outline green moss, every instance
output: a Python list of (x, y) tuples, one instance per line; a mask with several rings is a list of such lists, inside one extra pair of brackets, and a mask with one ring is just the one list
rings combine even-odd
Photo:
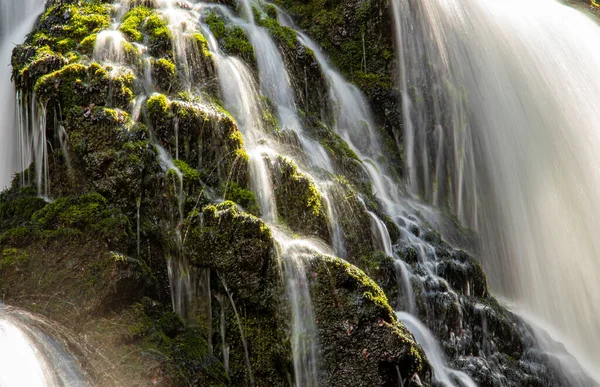
[(35, 29), (23, 45), (14, 50), (12, 61), (13, 69), (13, 74), (17, 87), (29, 91), (40, 77), (58, 69), (67, 62), (73, 63), (79, 61), (82, 55), (91, 55), (96, 35), (100, 31), (106, 29), (110, 26), (110, 6), (96, 1), (79, 1), (75, 2), (55, 2), (46, 9)]
[(13, 74), (12, 76), (16, 86), (22, 90), (31, 90), (40, 77), (51, 72), (59, 69), (69, 61), (63, 55), (54, 51), (48, 46), (42, 46), (33, 48), (29, 46), (23, 45), (17, 47), (13, 52), (12, 60)]
[(288, 48), (293, 49), (296, 47), (297, 39), (296, 32), (288, 27), (282, 27), (276, 19), (272, 17), (268, 14), (264, 15), (255, 15), (255, 22), (259, 25), (264, 27), (268, 29), (270, 33), (279, 43), (287, 45)]
[[(65, 121), (65, 127), (69, 137), (69, 149), (73, 158), (77, 161), (77, 168), (85, 172), (75, 183), (80, 190), (82, 186), (89, 191), (98, 192), (111, 202), (129, 213), (135, 212), (136, 200), (143, 185), (153, 180), (158, 172), (159, 166), (156, 160), (156, 151), (149, 139), (148, 132), (144, 125), (134, 123), (125, 111), (98, 106), (91, 107), (78, 107), (71, 109)], [(63, 188), (68, 194), (71, 182), (63, 181)]]
[(126, 109), (130, 108), (133, 98), (133, 82), (135, 78), (129, 70), (113, 75), (107, 69), (94, 62), (87, 66), (80, 64), (71, 64), (49, 74), (42, 76), (37, 82), (34, 89), (38, 95), (39, 100), (60, 105), (63, 112), (68, 112), (74, 106), (105, 105), (110, 101), (114, 106)]
[(97, 34), (91, 34), (83, 39), (80, 44), (80, 49), (81, 53), (82, 53), (89, 56), (93, 54), (94, 49), (97, 36)]
[(143, 353), (153, 353), (161, 358), (168, 378), (177, 385), (186, 384), (191, 380), (195, 380), (201, 385), (218, 387), (231, 385), (223, 366), (209, 351), (206, 333), (193, 328), (186, 328), (179, 316), (159, 303), (148, 298), (144, 298), (130, 308), (127, 341), (138, 346)]
[(151, 59), (152, 72), (152, 76), (154, 84), (162, 91), (168, 92), (176, 85), (177, 81), (177, 73), (175, 64), (170, 60), (165, 58), (161, 58), (157, 60)]
[(120, 27), (120, 31), (131, 41), (143, 43), (146, 37), (148, 40), (149, 53), (156, 57), (171, 56), (172, 50), (172, 35), (167, 25), (157, 13), (153, 10), (144, 6), (139, 6), (130, 10), (124, 17), (123, 22)]
[(106, 199), (97, 193), (80, 196), (60, 198), (33, 214), (32, 219), (35, 228), (41, 231), (46, 231), (45, 238), (58, 236), (79, 237), (83, 231), (97, 238), (101, 238), (116, 246), (126, 246), (131, 235), (131, 229), (128, 219), (118, 211), (109, 206)]
[[(64, 25), (63, 30), (65, 33), (73, 39), (78, 39), (79, 41), (92, 34), (108, 28), (110, 25), (110, 9), (108, 5), (87, 1), (89, 2), (79, 2), (79, 6), (70, 6), (66, 12), (70, 15), (70, 19), (67, 24)], [(51, 11), (50, 9), (46, 14)], [(43, 18), (41, 22), (43, 23)]]
[(27, 189), (16, 190), (6, 191), (0, 195), (0, 231), (12, 228), (25, 226), (30, 220), (33, 214), (41, 209), (46, 205), (45, 201), (37, 196), (35, 191)]
[(18, 270), (22, 269), (27, 263), (29, 259), (29, 255), (25, 252), (16, 248), (5, 248), (0, 255), (0, 271), (11, 268)]
[(0, 244), (6, 245), (17, 246), (22, 246), (26, 245), (29, 238), (31, 237), (32, 231), (29, 227), (22, 226), (9, 229), (0, 235)]
[(209, 46), (207, 41), (205, 37), (200, 33), (195, 33), (194, 32), (193, 37), (195, 40), (201, 53), (202, 53), (204, 57), (210, 57), (212, 56), (209, 50)]
[[(392, 91), (392, 82), (394, 47), (393, 37), (388, 32), (394, 27), (390, 25), (391, 17), (387, 14), (390, 10), (389, 2), (381, 0), (359, 1), (347, 1), (311, 0), (307, 1), (291, 0), (277, 0), (276, 3), (285, 6), (286, 10), (290, 12), (299, 26), (315, 39), (329, 56), (335, 66), (339, 68), (346, 78), (360, 86), (369, 98), (383, 98)], [(365, 56), (367, 61), (365, 70)]]
[(156, 93), (146, 100), (146, 108), (150, 116), (153, 121), (160, 119), (162, 121), (169, 111), (169, 100), (167, 100), (167, 96), (163, 94), (156, 94)]
[(229, 181), (226, 185), (223, 190), (224, 194), (224, 199), (232, 201), (242, 206), (245, 210), (254, 215), (258, 215), (260, 211), (256, 201), (256, 198), (253, 192), (247, 189), (242, 188), (238, 183)]
[(181, 160), (175, 160), (174, 163), (175, 165), (179, 170), (182, 174), (185, 182), (190, 183), (197, 183), (200, 179), (200, 173), (195, 169), (190, 167), (188, 164)]
[(314, 183), (308, 176), (299, 171), (296, 165), (291, 160), (278, 156), (276, 161), (274, 174), (276, 182), (275, 194), (277, 203), (277, 207), (279, 214), (292, 230), (302, 233), (317, 235), (325, 240), (329, 240), (329, 233), (323, 200)]
[(159, 94), (155, 94), (147, 101), (146, 106), (149, 119), (153, 132), (173, 158), (178, 158), (195, 167), (200, 173), (200, 178), (204, 184), (219, 189), (228, 181), (234, 181), (242, 187), (247, 187), (247, 166), (248, 158), (244, 148), (244, 142), (234, 119), (218, 105), (206, 102), (200, 97), (185, 93), (181, 95), (184, 100), (168, 100), (166, 96)]
[(119, 28), (120, 30), (129, 40), (137, 42), (143, 42), (144, 34), (142, 28), (146, 20), (153, 12), (152, 10), (143, 6), (139, 6), (132, 9), (126, 14), (120, 27)]
[(223, 18), (212, 13), (205, 19), (205, 21), (215, 37), (219, 42), (221, 47), (226, 54), (234, 56), (238, 56), (249, 63), (255, 63), (255, 56), (254, 49), (242, 28), (237, 26), (228, 26)]

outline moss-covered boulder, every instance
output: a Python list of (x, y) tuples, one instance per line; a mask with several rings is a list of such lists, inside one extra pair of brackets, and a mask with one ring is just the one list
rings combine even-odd
[(286, 308), (283, 303), (284, 291), (270, 230), (259, 218), (240, 212), (233, 202), (225, 202), (217, 206), (206, 206), (201, 213), (190, 214), (182, 229), (185, 236), (184, 253), (195, 267), (210, 269), (214, 274), (214, 292), (221, 295), (214, 311), (216, 326), (227, 331), (227, 336), (215, 338), (216, 351), (228, 354), (230, 367), (229, 373), (234, 385), (258, 385), (281, 386), (286, 385), (287, 375), (292, 373), (291, 348), (289, 340)]
[(159, 170), (155, 149), (148, 139), (148, 133), (144, 125), (134, 123), (126, 112), (99, 106), (76, 107), (71, 110), (65, 122), (65, 129), (69, 137), (69, 148), (77, 169), (82, 172), (77, 180), (67, 180), (52, 188), (56, 194), (65, 194), (71, 189), (97, 191), (106, 197), (113, 203), (133, 213), (141, 190), (146, 184), (148, 179), (156, 179)]
[(132, 90), (135, 77), (131, 71), (126, 70), (114, 71), (110, 68), (106, 68), (94, 63), (88, 66), (80, 64), (71, 64), (63, 67), (59, 70), (43, 76), (37, 81), (34, 90), (37, 94), (38, 100), (45, 104), (51, 102), (53, 106), (59, 106), (68, 108), (75, 106), (88, 106), (92, 105), (117, 107), (126, 110), (130, 110), (134, 95)]
[(33, 33), (28, 38), (26, 43), (19, 46), (14, 50), (12, 60), (13, 78), (17, 87), (26, 90), (31, 90), (40, 77), (58, 69), (68, 63), (73, 63), (79, 60), (83, 51), (90, 52), (84, 41), (96, 33), (110, 26), (110, 7), (106, 2), (78, 0), (74, 1), (50, 1), (44, 13), (40, 18)]
[(328, 227), (327, 218), (324, 200), (317, 189), (313, 180), (307, 175), (301, 172), (293, 161), (283, 157), (279, 156), (273, 161), (273, 175), (275, 183), (275, 196), (279, 215), (292, 230), (308, 235), (317, 236), (328, 242), (330, 233)]
[[(389, 304), (383, 291), (361, 270), (337, 258), (320, 257), (312, 260), (309, 270), (310, 289), (316, 317), (321, 359), (323, 370), (321, 384), (329, 386), (395, 386), (402, 385), (412, 379), (415, 374), (426, 381), (429, 367), (421, 349), (410, 333), (397, 319)], [(397, 370), (401, 370), (400, 377)]]
[(199, 267), (211, 268), (217, 272), (231, 288), (236, 290), (236, 296), (238, 300), (250, 305), (267, 308), (273, 300), (273, 282), (277, 282), (277, 267), (273, 255), (273, 244), (269, 228), (260, 219), (239, 211), (233, 202), (225, 202), (217, 206), (206, 206), (201, 213), (196, 212), (190, 215), (183, 226), (186, 233), (185, 253), (193, 264)]
[(200, 174), (200, 179), (206, 184), (217, 187), (232, 181), (243, 187), (247, 187), (248, 183), (247, 171), (248, 157), (244, 149), (244, 144), (241, 134), (233, 117), (217, 105), (190, 98), (186, 100), (179, 99), (169, 100), (165, 95), (155, 94), (146, 101), (146, 108), (150, 126), (162, 145), (170, 154), (172, 158), (184, 160), (189, 166), (198, 170)]

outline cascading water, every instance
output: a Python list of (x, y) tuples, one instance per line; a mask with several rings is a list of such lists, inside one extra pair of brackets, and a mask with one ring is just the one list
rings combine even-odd
[(439, 203), (446, 202), (467, 225), (477, 228), (482, 238), (482, 258), (494, 291), (505, 296), (549, 327), (596, 379), (600, 380), (599, 362), (600, 290), (596, 277), (600, 269), (600, 243), (596, 235), (600, 217), (599, 131), (600, 69), (600, 26), (587, 16), (556, 1), (548, 0), (508, 1), (486, 1), (430, 0), (418, 2), (399, 0), (394, 2), (398, 37), (400, 80), (403, 98), (406, 155), (412, 191)]
[(81, 387), (88, 385), (82, 372), (74, 359), (63, 347), (60, 343), (35, 326), (33, 317), (27, 314), (0, 304), (0, 387), (11, 387), (28, 386), (35, 387), (52, 387), (56, 386), (71, 387)]
[(253, 189), (257, 196), (263, 218), (274, 231), (274, 237), (281, 247), (280, 255), (284, 263), (288, 294), (292, 310), (293, 339), (292, 343), (294, 358), (296, 386), (316, 386), (318, 377), (315, 323), (311, 310), (306, 306), (310, 304), (310, 295), (307, 288), (306, 276), (300, 253), (306, 250), (315, 250), (308, 241), (301, 252), (295, 247), (299, 242), (291, 243), (285, 233), (278, 231), (276, 207), (270, 173), (268, 167), (268, 160), (277, 154), (267, 144), (263, 127), (258, 89), (249, 70), (239, 59), (223, 55), (218, 49), (218, 45), (211, 32), (205, 28), (204, 32), (207, 37), (211, 51), (215, 57), (225, 105), (237, 118), (246, 141), (246, 148), (250, 158), (249, 170)]
[[(181, 0), (155, 0), (156, 12), (169, 28), (173, 51), (168, 54), (175, 64), (178, 86), (184, 93), (166, 98), (168, 104), (175, 102), (174, 98), (186, 99), (175, 103), (213, 106), (212, 92), (206, 92), (204, 81), (213, 77), (194, 77), (199, 40), (191, 39), (200, 30), (208, 42), (208, 54), (217, 73), (223, 106), (233, 115), (244, 138), (244, 147), (248, 154), (250, 185), (256, 196), (262, 218), (271, 230), (276, 243), (291, 313), (291, 342), (296, 386), (316, 386), (320, 384), (319, 327), (310, 294), (311, 273), (307, 273), (310, 261), (328, 253), (346, 258), (348, 243), (340, 224), (356, 209), (344, 206), (346, 191), (334, 176), (341, 171), (335, 169), (324, 146), (305, 130), (303, 115), (298, 113), (286, 56), (266, 27), (261, 26), (262, 3), (243, 1), (244, 18), (237, 17), (226, 6)], [(332, 67), (318, 46), (305, 35), (298, 31), (298, 42), (311, 50), (324, 76), (329, 98), (324, 109), (331, 113), (331, 128), (345, 141), (360, 160), (352, 160), (363, 169), (365, 181), (373, 186), (373, 193), (356, 193), (369, 245), (395, 259), (392, 268), (398, 287), (395, 307), (410, 314), (399, 314), (422, 344), (434, 364), (434, 378), (447, 385), (474, 385), (468, 376), (450, 368), (431, 333), (414, 316), (419, 316), (443, 340), (441, 332), (454, 338), (454, 332), (443, 326), (448, 323), (433, 306), (437, 296), (444, 310), (458, 310), (454, 329), (463, 329), (461, 303), (473, 293), (471, 279), (465, 278), (461, 295), (437, 274), (440, 264), (437, 254), (441, 242), (433, 242), (419, 232), (428, 228), (420, 219), (423, 212), (432, 213), (431, 209), (414, 200), (405, 198), (386, 166), (373, 118), (366, 100), (358, 88), (347, 81)], [(409, 148), (419, 150), (409, 162), (414, 190), (425, 187), (426, 196), (437, 204), (452, 199), (463, 218), (477, 212), (465, 209), (464, 201), (481, 196), (470, 184), (471, 172), (461, 174), (460, 182), (451, 189), (433, 187), (435, 182), (443, 180), (444, 165), (451, 161), (458, 166), (473, 165), (475, 157), (460, 148), (472, 145), (472, 138), (461, 132), (461, 136), (448, 134), (441, 123), (432, 126), (436, 152), (424, 146), (427, 137), (418, 131), (419, 125), (431, 120), (427, 117), (413, 120), (411, 115), (407, 122), (413, 124), (407, 132)], [(211, 273), (207, 270), (199, 273), (178, 256), (169, 260), (169, 276), (174, 309), (188, 322), (202, 315), (212, 321), (211, 300), (213, 296), (221, 306), (221, 351), (226, 372), (230, 371), (230, 350), (226, 325), (224, 308), (232, 307), (244, 351), (247, 382), (254, 385), (254, 370), (243, 322), (243, 310), (236, 307), (237, 296), (222, 279), (222, 286), (227, 294), (211, 294)], [(143, 90), (134, 103), (131, 117), (136, 121), (146, 113), (143, 107), (157, 89), (169, 94), (170, 88), (160, 87), (152, 68), (157, 62), (146, 43), (129, 43), (119, 27), (130, 6), (129, 0), (123, 0), (113, 8), (113, 24), (109, 29), (98, 34), (93, 59), (109, 66), (117, 73), (135, 62), (136, 87)], [(313, 236), (295, 235), (281, 223), (282, 209), (277, 207), (276, 172), (283, 155), (298, 165), (298, 172), (313, 182), (323, 200), (330, 240), (323, 241)], [(178, 118), (173, 119), (174, 140), (160, 142), (149, 127), (169, 189), (168, 197), (172, 200), (169, 229), (177, 238), (177, 249), (185, 244), (185, 208), (184, 173), (177, 166), (188, 139), (181, 135)], [(213, 11), (225, 16), (226, 22), (243, 28), (255, 52), (256, 69), (239, 59), (225, 54), (207, 26), (203, 25), (204, 11)], [(36, 162), (39, 192), (48, 187), (47, 163)], [(29, 120), (45, 129), (45, 111), (34, 103)], [(277, 117), (281, 128), (271, 128), (264, 115), (270, 108)], [(208, 297), (207, 310), (196, 314), (196, 301), (202, 296)], [(404, 111), (414, 108), (419, 114), (418, 105), (405, 92)], [(137, 201), (138, 255), (140, 250), (141, 199)], [(399, 250), (411, 248), (415, 255), (411, 262), (404, 261)], [(465, 121), (467, 109), (457, 106), (455, 113)], [(441, 248), (446, 255), (460, 255), (448, 246)], [(484, 334), (483, 355), (487, 356), (490, 347)], [(212, 355), (212, 332), (209, 327), (208, 347)], [(206, 199), (213, 202), (222, 200), (211, 193)], [(413, 69), (410, 64), (403, 67), (404, 76)], [(448, 141), (452, 141), (454, 154), (446, 150)], [(45, 155), (47, 151), (35, 148), (33, 152)], [(42, 137), (35, 143), (45, 145), (47, 141)], [(430, 155), (435, 155), (435, 162), (430, 166)], [(290, 20), (280, 11), (281, 20)], [(414, 89), (406, 82), (405, 91)], [(447, 104), (450, 98), (439, 96)], [(435, 113), (446, 120), (448, 115)], [(400, 374), (399, 383), (407, 376)], [(454, 91), (464, 99), (464, 93)]]
[(12, 51), (15, 45), (22, 42), (38, 16), (43, 10), (45, 0), (29, 0), (23, 1), (1, 0), (0, 5), (0, 115), (2, 119), (0, 125), (0, 171), (0, 189), (4, 188), (9, 184), (13, 174), (20, 168), (18, 150), (20, 146), (17, 133), (14, 129), (17, 125), (16, 100), (14, 89), (11, 80), (11, 69), (10, 65)]

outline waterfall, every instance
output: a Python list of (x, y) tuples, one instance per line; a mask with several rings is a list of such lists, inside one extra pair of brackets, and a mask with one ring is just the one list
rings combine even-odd
[[(175, 82), (164, 88), (152, 70), (156, 63), (149, 41), (132, 43), (119, 31), (131, 1), (123, 0), (113, 8), (112, 26), (97, 35), (93, 59), (117, 72), (132, 65), (138, 96), (132, 107), (132, 120), (145, 120), (145, 97), (156, 98), (155, 90), (164, 91), (167, 104), (183, 102), (221, 110), (220, 104), (234, 117), (248, 155), (248, 183), (255, 195), (262, 219), (271, 231), (287, 299), (294, 372), (290, 385), (313, 387), (322, 383), (323, 373), (318, 337), (321, 332), (311, 297), (309, 263), (326, 255), (337, 255), (363, 267), (366, 271), (383, 269), (396, 280), (384, 285), (396, 290), (390, 303), (424, 349), (432, 365), (433, 379), (443, 385), (474, 386), (474, 382), (456, 366), (476, 378), (480, 370), (505, 371), (487, 331), (486, 306), (474, 305), (486, 290), (476, 293), (468, 255), (446, 244), (427, 222), (439, 216), (437, 210), (415, 198), (418, 194), (432, 204), (454, 210), (462, 222), (482, 232), (484, 259), (496, 290), (545, 321), (544, 328), (564, 341), (579, 360), (594, 365), (599, 358), (593, 351), (600, 343), (594, 335), (600, 316), (600, 296), (592, 277), (600, 266), (593, 258), (600, 246), (592, 233), (600, 207), (594, 204), (594, 188), (600, 188), (595, 149), (600, 138), (593, 130), (600, 115), (594, 107), (600, 84), (587, 63), (600, 64), (600, 57), (593, 43), (576, 37), (600, 35), (599, 27), (581, 15), (549, 0), (529, 0), (524, 4), (506, 0), (501, 4), (484, 4), (483, 0), (393, 0), (397, 29), (399, 73), (408, 174), (404, 185), (389, 168), (376, 123), (365, 96), (332, 66), (325, 53), (278, 8), (279, 20), (298, 33), (288, 49), (308, 52), (320, 70), (327, 95), (321, 125), (350, 149), (361, 185), (346, 181), (346, 173), (308, 126), (319, 119), (299, 110), (293, 83), (298, 77), (282, 44), (264, 24), (263, 2), (240, 1), (242, 17), (222, 5), (184, 0), (154, 0), (155, 11), (170, 31)], [(212, 272), (198, 269), (185, 260), (183, 227), (190, 198), (185, 186), (190, 174), (179, 164), (190, 143), (177, 116), (173, 123), (174, 142), (158, 140), (159, 129), (147, 126), (168, 186), (169, 228), (175, 245), (165, 253), (173, 308), (189, 324), (204, 317), (208, 326), (208, 347), (212, 355), (212, 296), (220, 303), (222, 357), (225, 370), (229, 374), (231, 350), (227, 341), (225, 304), (233, 311), (243, 348), (248, 384), (258, 383), (260, 368), (254, 365), (252, 335), (244, 321), (244, 310), (235, 306), (239, 295), (222, 280), (226, 295), (210, 293)], [(18, 119), (25, 122), (35, 158), (38, 194), (48, 197), (50, 178), (46, 132), (46, 105), (38, 105), (34, 95), (14, 95), (7, 70), (7, 101), (1, 113), (13, 118), (16, 100), (21, 112), (0, 134), (10, 144)], [(280, 200), (279, 162), (284, 158), (320, 198), (326, 231), (303, 236), (298, 224), (286, 224)], [(14, 319), (3, 320), (0, 309), (0, 339), (20, 347), (21, 363), (31, 364), (32, 385), (53, 385), (47, 374), (67, 385), (78, 376), (55, 376), (62, 371), (43, 350), (45, 340)], [(204, 23), (207, 12), (214, 12), (247, 36), (255, 57), (247, 62), (229, 54)], [(8, 21), (0, 20), (0, 55), (10, 56), (11, 42), (27, 32), (3, 29)], [(0, 188), (19, 167), (14, 154), (1, 150)], [(557, 354), (556, 343), (536, 330), (536, 340), (547, 353)], [(348, 217), (362, 220), (359, 236), (344, 234)], [(143, 212), (141, 196), (137, 203), (137, 250), (139, 256)], [(440, 274), (445, 264), (465, 275), (454, 282)], [(472, 348), (460, 347), (454, 340), (457, 328), (462, 341), (471, 340)], [(196, 63), (199, 45), (210, 64)], [(69, 140), (63, 128), (60, 142), (65, 151)], [(306, 67), (303, 86), (306, 97), (310, 98)], [(368, 246), (358, 254), (350, 250), (360, 242)], [(0, 348), (0, 364), (13, 360)], [(7, 13), (8, 1), (1, 0), (0, 18)], [(362, 35), (363, 69), (369, 68)], [(210, 192), (204, 197), (213, 203), (223, 200)], [(483, 330), (482, 338), (472, 339), (475, 328)], [(476, 323), (463, 315), (476, 313)], [(481, 353), (468, 353), (481, 344)], [(343, 201), (358, 203), (343, 208)]]
[(45, 4), (45, 0), (26, 0), (22, 1), (0, 0), (0, 115), (2, 119), (0, 123), (0, 157), (0, 190), (9, 184), (13, 174), (20, 168), (18, 151), (19, 145), (17, 133), (14, 129), (17, 125), (16, 97), (11, 80), (11, 69), (10, 65), (12, 51), (15, 45), (22, 42), (31, 29), (35, 20), (42, 11)]
[[(596, 235), (600, 225), (600, 152), (600, 78), (597, 73), (600, 66), (600, 25), (587, 16), (554, 0), (432, 0), (420, 1), (398, 0), (394, 2), (398, 45), (399, 83), (403, 96), (406, 159), (409, 167), (408, 185), (412, 192), (451, 207), (465, 224), (477, 228), (482, 238), (482, 259), (494, 292), (504, 296), (548, 327), (596, 380), (600, 380), (600, 338), (597, 333), (600, 323), (600, 285), (596, 277), (600, 270), (600, 240)], [(427, 146), (438, 141), (437, 147)]]
[(398, 317), (407, 327), (412, 332), (416, 339), (423, 348), (433, 370), (434, 374), (434, 382), (444, 386), (471, 387), (476, 387), (476, 385), (465, 373), (449, 368), (435, 339), (429, 330), (417, 319), (413, 316), (407, 313), (399, 312)]
[(0, 386), (7, 387), (29, 386), (34, 387), (81, 387), (87, 385), (83, 374), (73, 357), (69, 354), (57, 340), (51, 337), (34, 325), (35, 318), (27, 314), (0, 304)]
[[(274, 238), (279, 246), (279, 255), (284, 267), (286, 287), (292, 313), (292, 348), (294, 363), (296, 386), (318, 386), (318, 369), (316, 328), (304, 266), (303, 255), (309, 252), (322, 252), (308, 240), (292, 240), (277, 224), (277, 211), (272, 183), (268, 165), (271, 159), (277, 155), (276, 144), (270, 142), (265, 132), (262, 120), (259, 88), (246, 65), (237, 58), (223, 55), (220, 51), (216, 40), (208, 28), (203, 29), (216, 62), (225, 105), (238, 121), (245, 140), (250, 163), (249, 170), (252, 187), (257, 196), (263, 219), (272, 229)], [(271, 41), (275, 51), (269, 51), (270, 55), (279, 59), (281, 67), (279, 71), (285, 71), (279, 52)], [(260, 35), (264, 38), (272, 39), (267, 35)], [(298, 122), (295, 131), (301, 129)]]

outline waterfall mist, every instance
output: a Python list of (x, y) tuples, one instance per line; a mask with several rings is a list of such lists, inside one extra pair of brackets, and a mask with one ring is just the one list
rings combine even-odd
[(494, 291), (506, 297), (550, 327), (595, 378), (599, 379), (600, 339), (596, 332), (600, 326), (600, 285), (596, 278), (600, 268), (600, 240), (596, 235), (600, 225), (600, 154), (600, 110), (597, 105), (600, 100), (600, 49), (600, 26), (585, 15), (558, 2), (547, 0), (507, 1), (457, 0), (429, 0), (420, 2), (398, 0), (394, 2), (399, 53), (399, 82), (403, 95), (406, 160), (408, 164), (410, 189), (437, 204), (449, 206), (465, 224), (478, 230), (482, 239), (482, 259)]

